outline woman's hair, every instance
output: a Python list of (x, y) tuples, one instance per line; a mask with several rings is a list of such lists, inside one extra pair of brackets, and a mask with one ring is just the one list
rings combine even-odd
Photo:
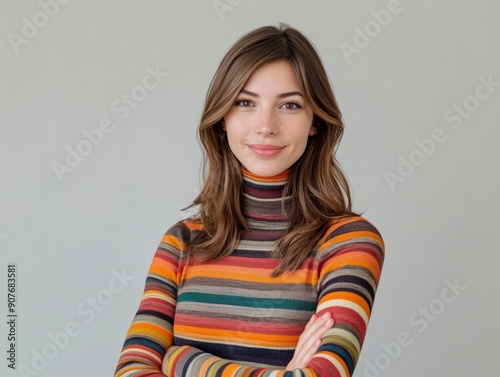
[(243, 181), (240, 165), (230, 149), (225, 132), (220, 121), (230, 109), (239, 93), (252, 73), (261, 66), (278, 61), (285, 61), (291, 64), (299, 83), (300, 89), (313, 112), (313, 124), (318, 132), (309, 139), (304, 153), (294, 165), (285, 188), (285, 196), (292, 195), (291, 204), (286, 208), (289, 224), (286, 234), (276, 242), (272, 255), (281, 261), (272, 276), (277, 276), (285, 271), (299, 268), (312, 252), (332, 220), (356, 214), (351, 211), (351, 200), (348, 182), (337, 161), (334, 154), (343, 133), (343, 124), (340, 112), (321, 61), (311, 42), (297, 30), (285, 24), (280, 24), (279, 28), (272, 26), (260, 27), (242, 36), (229, 50), (222, 60), (209, 86), (198, 130), (198, 135), (204, 150), (204, 162), (203, 169), (204, 185), (200, 193), (189, 207), (198, 206), (198, 213), (190, 219), (203, 224), (202, 231), (193, 239), (187, 253), (205, 261), (218, 259), (229, 255), (236, 247), (240, 238), (240, 230), (249, 228), (242, 213)]

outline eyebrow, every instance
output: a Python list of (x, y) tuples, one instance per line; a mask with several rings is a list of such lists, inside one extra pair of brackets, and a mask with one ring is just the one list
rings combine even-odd
[[(297, 91), (290, 91), (292, 92), (287, 92), (276, 95), (276, 98), (284, 98), (295, 95), (298, 95), (302, 97), (304, 96), (299, 92)], [(258, 98), (260, 97), (258, 94), (245, 89), (243, 89), (240, 91), (240, 95), (242, 93)]]

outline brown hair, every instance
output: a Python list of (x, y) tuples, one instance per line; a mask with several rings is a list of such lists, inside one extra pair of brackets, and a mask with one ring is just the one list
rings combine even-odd
[(203, 224), (203, 229), (191, 242), (188, 253), (206, 261), (222, 258), (229, 255), (238, 244), (241, 229), (247, 229), (247, 223), (242, 213), (242, 175), (239, 163), (229, 148), (226, 135), (220, 121), (229, 110), (249, 77), (259, 67), (277, 61), (288, 61), (294, 69), (301, 91), (314, 114), (313, 121), (317, 133), (309, 139), (304, 153), (294, 165), (285, 190), (285, 195), (291, 195), (293, 199), (287, 213), (289, 224), (286, 234), (276, 242), (272, 256), (280, 258), (280, 263), (272, 276), (298, 268), (310, 254), (333, 219), (356, 214), (351, 211), (351, 200), (348, 182), (335, 157), (335, 152), (343, 133), (343, 124), (340, 112), (321, 61), (311, 42), (297, 30), (285, 24), (280, 24), (278, 28), (273, 26), (260, 27), (241, 37), (229, 50), (222, 60), (209, 86), (197, 134), (204, 150), (204, 163), (203, 167), (204, 185), (200, 193), (189, 207), (198, 206), (198, 213), (190, 219)]

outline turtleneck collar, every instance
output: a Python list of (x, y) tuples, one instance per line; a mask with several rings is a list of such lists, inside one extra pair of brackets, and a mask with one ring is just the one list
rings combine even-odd
[[(288, 224), (287, 218), (283, 208), (283, 197), (285, 185), (288, 181), (291, 172), (291, 168), (277, 175), (269, 177), (264, 177), (258, 176), (250, 172), (243, 168), (241, 168), (244, 189), (243, 196), (244, 200), (243, 205), (243, 209), (244, 215), (252, 228), (273, 227), (286, 228)], [(289, 196), (284, 198), (285, 209), (290, 198)]]

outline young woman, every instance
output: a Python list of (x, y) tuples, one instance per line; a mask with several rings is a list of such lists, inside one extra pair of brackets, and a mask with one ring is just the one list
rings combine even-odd
[(298, 31), (286, 25), (259, 28), (245, 35), (234, 44), (223, 59), (210, 85), (199, 127), (199, 136), (205, 152), (204, 186), (192, 205), (198, 207), (197, 215), (178, 222), (167, 231), (157, 250), (148, 273), (143, 298), (126, 338), (114, 377), (125, 376), (352, 376), (363, 343), (384, 259), (384, 243), (377, 229), (366, 219), (352, 211), (348, 183), (333, 155), (344, 131), (341, 115), (320, 59), (311, 43)]

